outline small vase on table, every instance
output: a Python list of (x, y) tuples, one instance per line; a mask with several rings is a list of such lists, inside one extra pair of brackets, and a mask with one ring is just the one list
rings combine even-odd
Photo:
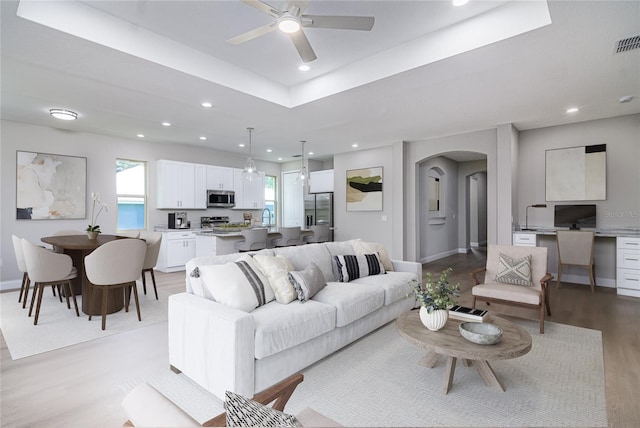
[(444, 309), (433, 310), (430, 314), (427, 308), (423, 306), (420, 309), (419, 315), (422, 322), (428, 330), (434, 331), (438, 331), (444, 327), (448, 319), (448, 310)]
[(92, 231), (88, 231), (87, 233), (88, 239), (92, 240), (96, 240), (98, 235), (98, 232)]

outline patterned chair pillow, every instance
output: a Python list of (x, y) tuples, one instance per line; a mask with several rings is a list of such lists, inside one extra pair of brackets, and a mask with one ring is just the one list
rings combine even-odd
[(515, 285), (526, 286), (530, 287), (533, 286), (531, 266), (531, 255), (529, 255), (519, 259), (512, 258), (500, 252), (499, 257), (499, 261), (495, 281), (501, 283)]
[(298, 421), (295, 416), (284, 413), (229, 391), (226, 391), (225, 396), (226, 422), (226, 427), (298, 427), (302, 426)]

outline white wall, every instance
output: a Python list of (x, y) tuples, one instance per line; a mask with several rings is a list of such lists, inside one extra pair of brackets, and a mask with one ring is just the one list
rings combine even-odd
[[(54, 231), (62, 229), (85, 229), (88, 223), (87, 219), (77, 220), (16, 220), (15, 210), (16, 192), (16, 150), (87, 157), (87, 202), (92, 191), (100, 192), (102, 201), (107, 203), (110, 210), (106, 216), (103, 212), (98, 220), (104, 233), (114, 233), (116, 229), (115, 207), (116, 201), (115, 190), (116, 186), (115, 169), (116, 158), (148, 161), (148, 197), (149, 213), (148, 228), (152, 229), (155, 224), (167, 224), (167, 213), (172, 210), (156, 210), (156, 159), (169, 159), (188, 162), (244, 168), (245, 156), (200, 147), (181, 145), (153, 143), (137, 140), (128, 140), (100, 135), (67, 131), (2, 120), (1, 125), (0, 168), (0, 198), (3, 202), (0, 208), (0, 257), (2, 264), (0, 278), (2, 288), (14, 287), (21, 275), (17, 269), (11, 239), (12, 234), (37, 242)], [(210, 209), (208, 210), (188, 210), (188, 217), (193, 223), (199, 223), (201, 216), (216, 215), (229, 215), (233, 220), (242, 221), (242, 211)], [(257, 167), (269, 175), (280, 176), (280, 164), (257, 161)]]

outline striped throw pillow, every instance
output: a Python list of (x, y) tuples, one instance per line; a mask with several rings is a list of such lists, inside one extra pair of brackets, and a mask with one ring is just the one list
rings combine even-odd
[(338, 255), (334, 256), (335, 265), (338, 278), (336, 279), (340, 282), (349, 282), (358, 278), (386, 273), (385, 269), (378, 255), (379, 254), (365, 254), (363, 255)]
[(515, 285), (526, 286), (530, 287), (533, 286), (531, 270), (531, 255), (529, 255), (519, 259), (514, 259), (504, 254), (500, 253), (499, 256), (499, 261), (495, 280), (500, 283)]

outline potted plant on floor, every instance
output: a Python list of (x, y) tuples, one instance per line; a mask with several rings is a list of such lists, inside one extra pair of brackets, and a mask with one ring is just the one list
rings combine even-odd
[(444, 327), (448, 319), (448, 310), (457, 303), (452, 297), (459, 297), (459, 284), (451, 285), (447, 280), (453, 268), (447, 268), (441, 274), (437, 281), (429, 271), (426, 275), (426, 280), (424, 286), (416, 283), (414, 287), (414, 292), (415, 296), (421, 305), (420, 312), (420, 318), (423, 324), (431, 331), (436, 331)]

